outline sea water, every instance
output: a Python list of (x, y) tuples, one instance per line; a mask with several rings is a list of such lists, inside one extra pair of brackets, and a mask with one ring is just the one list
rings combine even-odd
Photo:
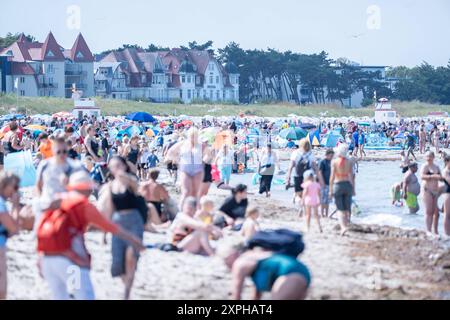
[[(407, 229), (412, 229), (425, 230), (425, 225), (424, 208), (421, 194), (419, 198), (420, 211), (416, 214), (411, 215), (406, 205), (399, 207), (392, 205), (391, 193), (391, 189), (393, 185), (402, 181), (403, 175), (399, 166), (399, 162), (389, 161), (380, 161), (376, 162), (366, 161), (359, 162), (359, 169), (356, 178), (356, 197), (353, 198), (360, 210), (360, 214), (353, 216), (352, 221), (356, 223), (381, 225), (397, 227)], [(286, 191), (285, 185), (277, 184), (273, 183), (271, 195), (273, 199), (278, 200), (293, 207), (293, 188)], [(259, 185), (252, 185), (252, 172), (240, 175), (232, 175), (231, 184), (243, 183), (249, 186), (249, 192), (258, 194)], [(439, 225), (440, 232), (443, 233), (443, 216), (441, 213)], [(284, 181), (285, 174), (274, 176), (274, 180)], [(286, 171), (288, 163), (284, 162), (281, 166), (282, 171)], [(330, 213), (335, 210), (335, 206), (331, 204), (330, 209)], [(443, 199), (441, 198), (438, 205), (442, 206)], [(438, 162), (442, 169), (443, 164)], [(419, 168), (423, 164), (419, 162)], [(261, 197), (265, 197), (264, 193)]]

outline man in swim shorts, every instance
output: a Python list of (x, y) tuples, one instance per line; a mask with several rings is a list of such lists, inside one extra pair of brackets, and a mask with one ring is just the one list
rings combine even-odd
[(418, 165), (414, 162), (409, 165), (409, 169), (406, 173), (404, 177), (403, 184), (403, 195), (410, 212), (410, 214), (416, 214), (420, 208), (418, 203), (417, 198), (420, 193), (420, 184), (416, 174), (418, 170)]

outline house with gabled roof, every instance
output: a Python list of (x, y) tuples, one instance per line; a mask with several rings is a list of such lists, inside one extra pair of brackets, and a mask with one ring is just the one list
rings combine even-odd
[(10, 66), (9, 71), (5, 78), (6, 84), (3, 91), (10, 92), (14, 92), (23, 96), (50, 96), (71, 98), (73, 87), (83, 92), (83, 96), (94, 96), (93, 66), (94, 58), (86, 42), (81, 34), (79, 34), (72, 48), (68, 50), (64, 49), (56, 40), (51, 31), (43, 43), (37, 42), (31, 42), (22, 34), (17, 41), (0, 51), (0, 56), (7, 57), (7, 61)]

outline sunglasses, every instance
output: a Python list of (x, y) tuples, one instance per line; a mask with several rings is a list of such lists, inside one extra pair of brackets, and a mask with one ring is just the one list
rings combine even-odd
[(55, 153), (58, 155), (64, 155), (68, 154), (68, 150), (59, 150)]

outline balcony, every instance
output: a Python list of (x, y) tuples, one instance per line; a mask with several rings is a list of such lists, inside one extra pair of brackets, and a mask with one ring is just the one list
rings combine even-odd
[[(87, 85), (85, 84), (76, 84), (78, 83), (75, 84), (77, 89), (86, 89), (87, 87)], [(66, 83), (65, 86), (66, 90), (72, 89), (72, 84), (70, 84)]]
[(39, 83), (39, 88), (57, 89), (58, 88), (58, 84), (56, 83)]
[(82, 70), (66, 70), (65, 72), (65, 76), (68, 77), (75, 77), (86, 76), (87, 74), (87, 72)]

